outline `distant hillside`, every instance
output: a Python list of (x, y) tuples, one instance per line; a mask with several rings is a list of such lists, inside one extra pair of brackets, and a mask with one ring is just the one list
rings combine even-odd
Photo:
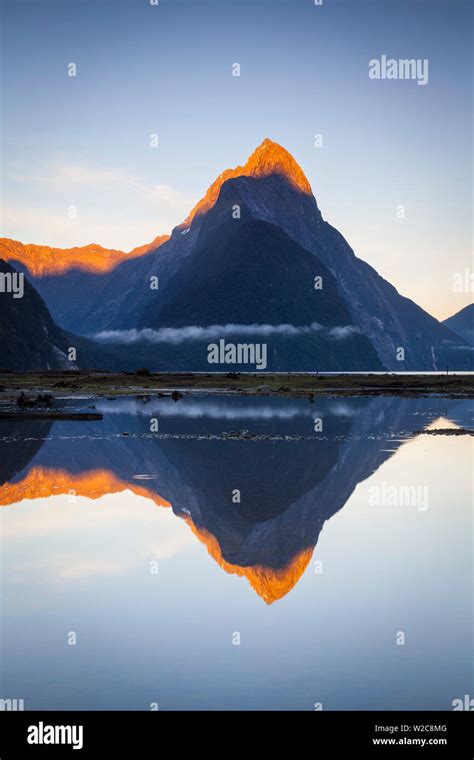
[(474, 304), (470, 304), (455, 314), (443, 321), (443, 324), (460, 337), (472, 346), (474, 346)]
[[(103, 360), (109, 361), (108, 353), (92, 341), (66, 332), (54, 322), (45, 303), (25, 276), (23, 282), (23, 297), (15, 298), (12, 292), (0, 292), (0, 368), (20, 371), (44, 369), (75, 369), (79, 367), (101, 367)], [(0, 258), (0, 277), (4, 283), (17, 272), (16, 270)], [(75, 347), (77, 357), (75, 361), (68, 360), (68, 350)]]

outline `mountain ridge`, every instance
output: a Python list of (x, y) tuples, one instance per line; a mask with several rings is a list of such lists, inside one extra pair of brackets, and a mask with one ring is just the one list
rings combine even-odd
[(474, 304), (469, 304), (443, 321), (443, 324), (453, 332), (472, 346), (474, 346)]
[(160, 235), (149, 243), (136, 247), (127, 253), (117, 249), (109, 249), (95, 243), (69, 248), (60, 248), (43, 245), (27, 244), (8, 238), (0, 238), (0, 252), (4, 260), (8, 262), (17, 262), (23, 265), (35, 277), (64, 274), (72, 270), (99, 273), (108, 273), (122, 262), (145, 255), (157, 248), (169, 239), (169, 235)]
[[(293, 241), (323, 264), (335, 278), (338, 291), (349, 312), (351, 321), (373, 346), (383, 367), (390, 370), (437, 370), (448, 365), (460, 370), (472, 368), (474, 360), (465, 341), (409, 299), (403, 296), (368, 263), (358, 258), (343, 236), (323, 218), (305, 175), (293, 157), (281, 146), (266, 138), (249, 157), (244, 166), (222, 172), (184, 221), (172, 230), (171, 235), (135, 249), (135, 257), (113, 254), (113, 268), (100, 271), (73, 270), (30, 278), (47, 304), (53, 317), (63, 328), (85, 336), (105, 331), (129, 330), (143, 323), (144, 315), (160, 309), (160, 300), (166, 301), (184, 271), (188, 261), (202, 245), (204, 233), (208, 235), (208, 247), (218, 246), (223, 213), (229, 221), (236, 207), (255, 221), (262, 221), (279, 228)], [(246, 324), (246, 312), (243, 298), (239, 324)], [(150, 290), (151, 278), (159, 280), (159, 291)], [(303, 262), (296, 256), (295, 266)], [(212, 289), (212, 281), (203, 286)], [(267, 277), (272, 277), (271, 264)], [(218, 237), (209, 237), (209, 230)], [(346, 368), (349, 372), (353, 368), (349, 363)], [(216, 208), (221, 208), (219, 219)], [(262, 317), (266, 307), (262, 304)]]

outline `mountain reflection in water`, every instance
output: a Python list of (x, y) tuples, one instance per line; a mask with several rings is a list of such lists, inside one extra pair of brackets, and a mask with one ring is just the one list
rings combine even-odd
[[(158, 703), (160, 710), (314, 710), (317, 703), (325, 710), (452, 710), (452, 701), (472, 692), (471, 650), (473, 627), (472, 593), (471, 437), (409, 435), (427, 427), (471, 427), (471, 400), (377, 397), (296, 399), (186, 395), (176, 404), (169, 397), (129, 398), (94, 400), (103, 421), (0, 421), (0, 516), (2, 531), (2, 630), (0, 697), (24, 699), (25, 709), (146, 710)], [(424, 502), (392, 503), (386, 495), (413, 486)], [(70, 406), (90, 406), (91, 401), (73, 399)], [(78, 644), (68, 645), (71, 631)], [(401, 631), (406, 644), (396, 645)]]
[[(377, 470), (403, 443), (404, 437), (441, 416), (458, 424), (468, 424), (469, 402), (440, 399), (359, 398), (322, 398), (312, 405), (306, 400), (205, 397), (186, 397), (175, 405), (169, 398), (100, 400), (95, 407), (105, 414), (102, 422), (2, 421), (0, 431), (0, 505), (6, 506), (29, 500), (61, 495), (97, 498), (126, 491), (150, 499), (150, 507), (171, 508), (176, 517), (181, 517), (223, 570), (246, 578), (258, 595), (270, 605), (292, 591), (310, 561), (324, 523), (343, 507), (358, 484)], [(228, 432), (244, 430), (253, 434), (245, 440)], [(314, 433), (314, 419), (322, 419), (322, 431)], [(159, 433), (150, 433), (151, 420), (158, 420)]]

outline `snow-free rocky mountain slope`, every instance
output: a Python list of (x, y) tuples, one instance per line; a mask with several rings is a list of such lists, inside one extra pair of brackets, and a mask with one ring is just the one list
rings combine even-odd
[[(17, 298), (4, 287), (0, 293), (0, 370), (26, 371), (41, 370), (72, 370), (80, 368), (133, 371), (144, 364), (149, 355), (149, 351), (130, 353), (125, 346), (103, 346), (93, 340), (73, 334), (59, 327), (53, 319), (44, 301), (25, 276), (23, 296)], [(15, 269), (0, 257), (0, 276), (2, 283), (15, 275)], [(70, 352), (71, 347), (75, 350), (75, 358)]]
[[(90, 340), (71, 335), (55, 324), (43, 300), (26, 278), (24, 278), (24, 292), (22, 298), (15, 298), (12, 292), (1, 292), (0, 297), (0, 368), (20, 371), (46, 369), (76, 369), (80, 361), (87, 366), (98, 362), (100, 357), (100, 347)], [(15, 269), (0, 258), (0, 273), (1, 277), (14, 275)], [(71, 362), (68, 358), (69, 347), (76, 347), (78, 362)]]
[[(225, 171), (219, 176), (183, 223), (174, 229), (170, 237), (156, 240), (138, 254), (97, 254), (113, 261), (111, 266), (78, 267), (77, 256), (68, 270), (58, 272), (54, 264), (58, 252), (52, 252), (50, 268), (43, 263), (39, 273), (33, 246), (10, 245), (12, 241), (0, 241), (0, 255), (28, 271), (33, 283), (45, 300), (54, 318), (62, 327), (86, 335), (105, 330), (125, 330), (152, 324), (155, 329), (166, 322), (168, 326), (183, 324), (177, 308), (171, 309), (172, 292), (178, 304), (181, 274), (184, 286), (188, 280), (188, 265), (198, 269), (197, 255), (202, 256), (201, 301), (210, 305), (215, 292), (211, 276), (206, 280), (206, 262), (220, 246), (222, 227), (205, 221), (217, 204), (227, 205), (227, 224), (240, 221), (230, 216), (234, 204), (243, 205), (245, 221), (258, 220), (279, 228), (298, 246), (300, 253), (292, 255), (295, 272), (305, 270), (308, 252), (317, 258), (315, 269), (321, 262), (333, 276), (348, 316), (348, 324), (355, 324), (370, 343), (378, 356), (379, 364), (390, 370), (443, 370), (447, 361), (453, 369), (474, 369), (472, 352), (466, 350), (466, 342), (410, 300), (402, 296), (368, 264), (357, 257), (340, 233), (323, 219), (304, 173), (289, 153), (279, 145), (266, 138), (252, 154), (244, 166)], [(240, 311), (235, 303), (232, 320), (248, 325), (248, 304), (242, 292)], [(269, 311), (269, 304), (262, 301), (253, 313), (258, 323), (263, 323)], [(279, 280), (278, 259), (267, 266), (266, 277), (269, 282)], [(346, 370), (356, 369), (351, 363), (352, 351), (344, 357), (344, 346), (341, 342), (340, 353)], [(176, 318), (174, 323), (164, 315), (161, 304), (167, 302)], [(159, 291), (153, 291), (149, 288), (150, 276), (159, 276)], [(399, 348), (404, 348), (405, 360), (399, 361), (396, 354)], [(274, 324), (285, 322), (274, 308)], [(221, 306), (225, 306), (225, 292), (219, 295)], [(366, 368), (374, 368), (368, 354)], [(298, 301), (300, 293), (294, 292), (291, 297)], [(208, 232), (214, 225), (215, 239)]]
[(470, 304), (462, 309), (460, 311), (443, 321), (443, 324), (462, 339), (474, 347), (474, 304)]

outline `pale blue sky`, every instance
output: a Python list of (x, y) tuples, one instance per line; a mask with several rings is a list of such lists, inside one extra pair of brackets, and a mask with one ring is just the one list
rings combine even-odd
[[(284, 145), (301, 165), (311, 183), (324, 217), (338, 228), (356, 251), (402, 292), (442, 319), (470, 302), (472, 294), (452, 291), (452, 274), (472, 267), (471, 251), (472, 155), (472, 17), (469, 0), (325, 0), (320, 8), (310, 0), (198, 0), (161, 0), (156, 8), (146, 0), (3, 0), (2, 114), (3, 235), (27, 242), (67, 247), (94, 242), (127, 250), (167, 231), (181, 221), (217, 175), (226, 168), (243, 162), (266, 135)], [(429, 83), (425, 87), (413, 81), (375, 81), (368, 79), (368, 60), (381, 56), (429, 59)], [(159, 133), (159, 148), (149, 148), (150, 133)], [(77, 64), (77, 78), (67, 77), (67, 64)], [(68, 219), (68, 206), (77, 205), (78, 219)], [(241, 63), (241, 78), (232, 77), (231, 66)], [(323, 148), (314, 148), (313, 135), (323, 135)], [(396, 217), (399, 204), (405, 205), (405, 220)]]

